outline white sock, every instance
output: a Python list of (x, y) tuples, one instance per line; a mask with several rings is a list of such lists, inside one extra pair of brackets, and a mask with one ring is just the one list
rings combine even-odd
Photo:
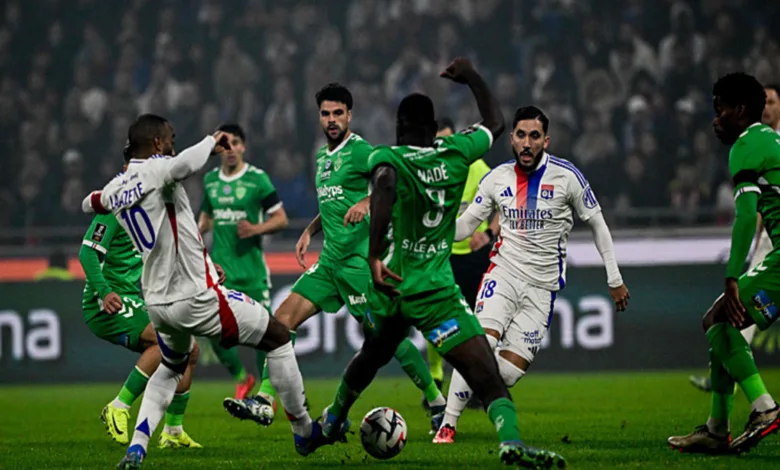
[(164, 432), (172, 436), (177, 436), (182, 434), (183, 430), (183, 426), (181, 425), (172, 426), (165, 424), (164, 427)]
[(758, 327), (754, 324), (742, 330), (741, 331), (742, 336), (743, 336), (748, 344), (749, 345), (751, 344), (756, 332), (757, 328)]
[(440, 391), (438, 395), (435, 400), (432, 400), (428, 401), (429, 406), (433, 407), (436, 406), (443, 406), (447, 403), (442, 393)]
[(172, 370), (163, 363), (161, 363), (147, 384), (138, 415), (135, 429), (130, 446), (140, 445), (146, 451), (150, 437), (154, 432), (171, 402), (178, 384), (183, 375)]
[(129, 409), (132, 407), (131, 406), (124, 403), (120, 400), (118, 396), (112, 401), (111, 405), (116, 408), (123, 409)]
[(453, 370), (453, 372), (449, 388), (447, 403), (443, 423), (449, 425), (456, 429), (457, 422), (472, 395), (472, 391), (462, 376), (457, 370)]
[(303, 382), (291, 341), (267, 354), (267, 362), (270, 381), (277, 393), (281, 403), (288, 416), (296, 418), (290, 420), (291, 426), (295, 434), (304, 437), (311, 436), (312, 421), (305, 407), (305, 395)]
[(728, 435), (730, 430), (729, 421), (724, 422), (716, 420), (711, 417), (709, 417), (706, 424), (709, 431), (713, 434), (719, 436), (724, 437)]
[(753, 411), (763, 412), (775, 408), (776, 404), (774, 400), (771, 395), (767, 394), (763, 394), (757, 398), (751, 405)]

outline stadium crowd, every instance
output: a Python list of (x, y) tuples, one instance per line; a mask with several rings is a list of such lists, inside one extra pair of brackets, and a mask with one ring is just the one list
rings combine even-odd
[[(329, 80), (347, 84), (355, 98), (353, 128), (374, 144), (394, 142), (394, 107), (405, 94), (420, 89), (433, 97), (440, 117), (451, 116), (459, 127), (469, 124), (479, 116), (467, 92), (438, 78), (438, 73), (454, 55), (469, 55), (492, 84), (508, 119), (519, 104), (537, 104), (551, 116), (551, 153), (574, 161), (589, 178), (614, 225), (725, 223), (733, 206), (724, 149), (711, 133), (710, 86), (718, 75), (741, 68), (765, 83), (780, 81), (780, 39), (769, 27), (780, 23), (780, 1), (749, 0), (577, 0), (133, 0), (114, 2), (97, 0), (7, 0), (0, 8), (0, 227), (86, 226), (89, 220), (80, 213), (79, 201), (91, 188), (100, 186), (120, 169), (127, 128), (138, 113), (153, 112), (171, 118), (180, 149), (227, 120), (240, 123), (248, 133), (248, 160), (269, 172), (290, 217), (309, 218), (317, 212), (313, 181), (313, 155), (324, 140), (318, 127), (313, 92)], [(507, 138), (486, 157), (492, 166), (512, 157)], [(202, 195), (199, 177), (187, 183), (196, 208)]]

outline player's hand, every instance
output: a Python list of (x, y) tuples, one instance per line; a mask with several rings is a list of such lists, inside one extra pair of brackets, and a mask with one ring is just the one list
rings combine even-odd
[(379, 259), (369, 259), (369, 264), (372, 275), (374, 287), (379, 291), (391, 297), (394, 297), (400, 295), (400, 293), (395, 286), (387, 282), (386, 279), (389, 278), (399, 282), (403, 281), (401, 277), (392, 271), (388, 269), (386, 265)]
[(211, 153), (216, 154), (222, 153), (230, 149), (229, 138), (226, 132), (218, 131), (213, 134), (216, 144)]
[(369, 214), (370, 206), (370, 202), (368, 198), (365, 198), (351, 207), (346, 214), (344, 218), (344, 227), (346, 227), (350, 224), (357, 224), (364, 220), (365, 217)]
[(240, 220), (237, 225), (237, 231), (239, 238), (243, 239), (250, 238), (259, 234), (257, 229), (257, 225), (253, 224), (246, 220)]
[(481, 249), (487, 245), (491, 242), (491, 238), (484, 232), (475, 232), (472, 236), (470, 241), (469, 246), (472, 252), (475, 252)]
[(119, 295), (115, 292), (111, 292), (104, 297), (103, 302), (103, 311), (109, 314), (115, 314), (123, 308), (123, 304), (121, 299)]
[(311, 242), (311, 236), (308, 230), (304, 230), (304, 231), (296, 244), (296, 257), (299, 264), (303, 269), (307, 269), (307, 266), (305, 262), (304, 256)]
[(630, 298), (630, 294), (624, 283), (620, 286), (615, 288), (610, 288), (610, 294), (614, 302), (617, 311), (621, 312), (626, 310), (628, 302)]
[(440, 77), (446, 78), (460, 84), (464, 84), (468, 83), (468, 73), (475, 73), (475, 68), (469, 59), (465, 58), (457, 58), (450, 63), (444, 71), (440, 73)]
[(218, 278), (218, 284), (223, 284), (226, 279), (225, 271), (224, 270), (220, 265), (215, 263), (214, 265), (215, 269), (216, 270), (219, 277)]
[(726, 311), (730, 324), (736, 328), (741, 328), (741, 327), (745, 320), (745, 309), (740, 300), (739, 290), (737, 280), (733, 278), (728, 278), (725, 282), (724, 298)]

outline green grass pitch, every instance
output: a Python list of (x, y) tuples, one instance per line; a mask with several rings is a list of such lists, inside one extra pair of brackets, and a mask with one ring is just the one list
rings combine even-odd
[[(664, 444), (668, 435), (688, 432), (707, 418), (710, 397), (689, 386), (684, 372), (648, 373), (572, 374), (529, 374), (513, 389), (523, 439), (529, 444), (556, 450), (566, 457), (571, 469), (631, 468), (666, 469), (757, 469), (780, 468), (780, 435), (769, 437), (749, 455), (721, 457), (694, 456), (675, 453)], [(409, 425), (409, 440), (401, 455), (384, 463), (368, 457), (362, 449), (358, 435), (351, 435), (348, 444), (326, 447), (305, 459), (294, 452), (290, 429), (282, 413), (269, 429), (232, 419), (222, 410), (221, 399), (232, 392), (232, 384), (225, 382), (195, 382), (184, 428), (205, 447), (199, 450), (157, 450), (156, 433), (144, 467), (151, 469), (199, 469), (364, 468), (370, 466), (386, 469), (447, 468), (501, 468), (497, 461), (495, 432), (484, 413), (467, 410), (461, 420), (456, 445), (434, 446), (428, 433), (429, 422), (420, 406), (420, 393), (404, 378), (379, 378), (357, 403), (350, 418), (356, 423), (375, 405), (397, 408)], [(0, 387), (0, 469), (113, 468), (123, 455), (124, 448), (110, 441), (98, 417), (101, 409), (117, 393), (118, 384), (19, 386)], [(335, 380), (307, 380), (307, 393), (314, 413), (318, 414), (332, 397), (336, 386)], [(744, 395), (737, 392), (733, 431), (741, 430), (749, 411)], [(780, 369), (763, 372), (769, 389), (777, 392), (780, 387)], [(131, 414), (134, 422), (138, 403)]]

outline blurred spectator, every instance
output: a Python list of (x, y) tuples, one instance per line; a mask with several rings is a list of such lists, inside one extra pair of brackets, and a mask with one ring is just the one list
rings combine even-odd
[(274, 154), (271, 170), (271, 177), (275, 187), (289, 217), (308, 218), (313, 218), (317, 212), (316, 200), (313, 196), (313, 183), (304, 170), (305, 166), (304, 157), (298, 152), (293, 152), (287, 147), (281, 147)]
[[(339, 2), (244, 0), (134, 0), (122, 3), (81, 1), (64, 10), (60, 0), (34, 3), (8, 0), (0, 16), (0, 185), (0, 224), (24, 227), (85, 224), (74, 209), (79, 194), (101, 184), (118, 172), (129, 123), (140, 112), (156, 112), (169, 118), (177, 129), (177, 147), (182, 150), (226, 120), (240, 122), (253, 137), (252, 159), (292, 189), (285, 204), (309, 218), (316, 209), (311, 154), (323, 143), (313, 104), (313, 91), (332, 80), (348, 84), (356, 99), (352, 127), (374, 144), (394, 143), (395, 107), (405, 94), (418, 91), (431, 95), (439, 115), (452, 115), (459, 129), (480, 119), (469, 88), (442, 81), (437, 74), (454, 56), (468, 55), (491, 85), (508, 120), (522, 103), (539, 105), (550, 117), (551, 152), (576, 162), (587, 173), (605, 206), (618, 205), (624, 223), (646, 224), (727, 222), (732, 207), (726, 148), (715, 142), (711, 132), (711, 84), (719, 75), (740, 69), (755, 74), (763, 84), (780, 82), (780, 39), (776, 36), (777, 4), (768, 0), (628, 1), (580, 0), (346, 0)], [(510, 156), (507, 138), (501, 138), (487, 158), (494, 165)], [(691, 210), (707, 216), (671, 220), (667, 215)], [(197, 178), (186, 184), (195, 201), (201, 188)]]

